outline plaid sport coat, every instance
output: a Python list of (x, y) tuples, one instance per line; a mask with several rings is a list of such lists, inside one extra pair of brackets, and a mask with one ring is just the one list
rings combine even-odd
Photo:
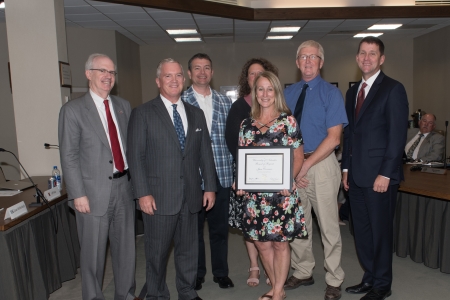
[[(232, 104), (231, 99), (219, 93), (211, 88), (213, 105), (212, 106), (212, 123), (210, 135), (217, 176), (222, 187), (230, 187), (233, 182), (233, 176), (232, 165), (233, 159), (228, 149), (225, 139), (226, 120)], [(184, 91), (181, 96), (182, 100), (190, 104), (200, 108), (200, 107), (195, 97), (195, 95), (192, 85), (188, 90)]]

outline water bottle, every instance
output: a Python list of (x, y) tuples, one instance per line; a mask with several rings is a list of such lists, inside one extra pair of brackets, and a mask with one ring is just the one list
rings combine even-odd
[(54, 166), (53, 169), (52, 173), (52, 177), (55, 179), (56, 185), (60, 191), (62, 188), (62, 183), (60, 171), (58, 170), (57, 166)]

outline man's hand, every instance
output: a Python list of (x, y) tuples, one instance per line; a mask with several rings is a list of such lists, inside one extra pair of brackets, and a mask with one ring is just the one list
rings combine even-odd
[(214, 206), (215, 202), (215, 192), (206, 192), (205, 190), (203, 197), (203, 207), (206, 207), (206, 211), (208, 211)]
[(295, 184), (297, 188), (306, 188), (308, 186), (309, 182), (305, 177), (306, 173), (303, 175), (301, 170), (300, 172), (296, 178), (295, 179)]
[(390, 179), (380, 175), (378, 175), (374, 183), (373, 187), (373, 191), (382, 193), (387, 191), (389, 185)]
[(349, 190), (348, 177), (348, 172), (343, 172), (342, 175), (342, 180), (343, 186), (345, 191), (348, 191)]
[(90, 210), (89, 201), (87, 197), (88, 196), (82, 196), (84, 197), (76, 198), (74, 200), (74, 205), (76, 210), (81, 213), (90, 213)]
[(143, 212), (150, 215), (154, 215), (154, 211), (157, 210), (156, 205), (156, 203), (154, 198), (152, 195), (149, 195), (139, 198), (139, 205), (142, 211)]

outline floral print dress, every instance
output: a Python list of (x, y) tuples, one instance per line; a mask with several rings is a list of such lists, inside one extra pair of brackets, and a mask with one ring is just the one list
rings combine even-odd
[[(277, 193), (267, 193), (249, 192), (244, 195), (244, 200), (243, 207), (244, 211), (242, 224), (244, 236), (248, 239), (259, 241), (275, 241), (280, 242), (289, 241), (294, 238), (306, 238), (307, 234), (303, 210), (300, 199), (296, 191), (287, 197)], [(248, 118), (242, 122), (239, 137), (239, 146), (285, 146), (289, 145), (296, 149), (304, 143), (296, 122), (295, 117), (282, 113), (274, 122), (272, 126), (263, 134), (259, 129), (258, 124), (254, 119)]]

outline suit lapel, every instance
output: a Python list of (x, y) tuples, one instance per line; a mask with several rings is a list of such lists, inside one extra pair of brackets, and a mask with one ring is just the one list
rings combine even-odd
[(186, 151), (192, 142), (195, 132), (196, 128), (194, 128), (195, 126), (195, 117), (191, 107), (188, 104), (184, 103), (188, 124), (188, 129), (186, 139), (185, 151)]
[(375, 80), (371, 88), (370, 89), (369, 93), (366, 97), (364, 101), (360, 111), (357, 119), (356, 120), (356, 124), (361, 119), (364, 114), (365, 111), (372, 101), (374, 101), (375, 96), (379, 89), (381, 84), (384, 77), (385, 76), (382, 70)]
[(121, 106), (119, 101), (113, 96), (110, 96), (111, 100), (113, 104), (115, 116), (118, 123), (119, 132), (123, 147), (124, 147), (124, 152), (126, 152), (126, 140), (127, 122), (127, 118), (124, 111), (122, 106)]
[(156, 111), (164, 126), (163, 127), (167, 128), (168, 133), (170, 137), (171, 138), (172, 138), (181, 151), (181, 147), (178, 138), (174, 125), (165, 105), (160, 97), (157, 98), (151, 101), (154, 106)]
[(106, 134), (104, 127), (102, 123), (96, 106), (92, 98), (89, 93), (88, 91), (85, 95), (84, 100), (85, 102), (85, 106), (87, 110), (87, 116), (93, 130), (96, 133), (100, 140), (105, 146), (105, 147), (110, 148), (110, 147)]
[(221, 110), (220, 104), (221, 104), (218, 98), (219, 98), (218, 95), (215, 94), (211, 88), (212, 94), (212, 118), (211, 131), (211, 135), (213, 132), (217, 132), (217, 127), (220, 120), (219, 121), (220, 115), (220, 108)]

